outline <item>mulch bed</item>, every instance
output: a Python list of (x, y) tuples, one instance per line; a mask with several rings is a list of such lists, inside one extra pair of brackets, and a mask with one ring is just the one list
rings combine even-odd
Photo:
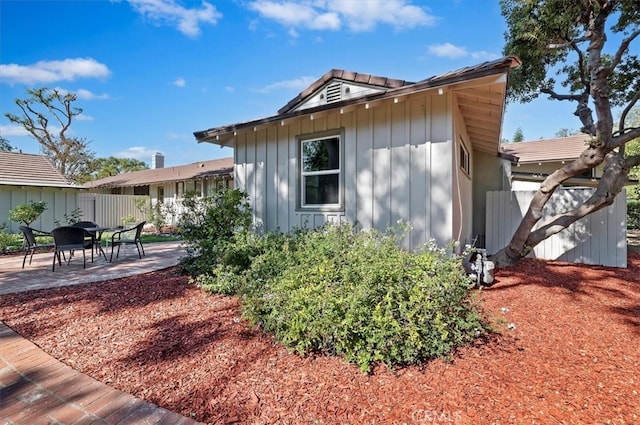
[(0, 318), (9, 326), (63, 362), (115, 388), (206, 423), (287, 424), (313, 423), (338, 424), (462, 423), (467, 424), (510, 423), (623, 424), (640, 423), (640, 253), (629, 252), (629, 269), (582, 266), (526, 259), (515, 268), (500, 271), (495, 286), (476, 292), (497, 331), (490, 339), (460, 350), (451, 361), (434, 360), (421, 366), (390, 370), (380, 365), (368, 376), (341, 359), (324, 356), (303, 358), (289, 353), (268, 336), (250, 328), (240, 317), (237, 298), (208, 295), (188, 284), (187, 279), (169, 270), (97, 284), (83, 285), (4, 296), (0, 303)]

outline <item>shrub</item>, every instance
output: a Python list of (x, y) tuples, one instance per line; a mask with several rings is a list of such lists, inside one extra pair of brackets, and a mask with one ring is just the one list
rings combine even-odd
[(193, 192), (187, 194), (183, 200), (183, 211), (179, 218), (180, 234), (188, 248), (188, 256), (182, 260), (182, 266), (189, 274), (207, 274), (216, 268), (218, 264), (222, 264), (230, 245), (234, 243), (236, 233), (242, 233), (248, 230), (251, 223), (251, 213), (247, 200), (249, 195), (236, 189), (220, 189), (211, 196), (207, 197), (199, 197)]
[(627, 200), (627, 227), (630, 229), (640, 229), (640, 200)]
[(275, 334), (276, 338), (294, 351), (303, 354), (318, 352), (341, 355), (367, 372), (375, 362), (383, 362), (391, 366), (413, 364), (435, 357), (446, 357), (453, 348), (471, 340), (486, 328), (468, 290), (469, 279), (464, 273), (458, 258), (452, 257), (432, 245), (417, 253), (408, 252), (399, 247), (397, 234), (372, 231), (358, 231), (348, 226), (329, 226), (317, 231), (300, 232), (294, 236), (270, 236), (274, 239), (253, 260), (241, 284), (244, 316), (252, 322)]
[(40, 216), (47, 208), (47, 203), (44, 201), (30, 201), (30, 204), (22, 204), (17, 206), (13, 209), (9, 211), (9, 217), (12, 221), (20, 223), (28, 226)]

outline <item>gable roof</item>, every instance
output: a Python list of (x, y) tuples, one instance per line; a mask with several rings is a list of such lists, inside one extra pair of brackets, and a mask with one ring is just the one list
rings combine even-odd
[[(444, 89), (455, 89), (456, 104), (464, 120), (472, 143), (481, 150), (495, 153), (500, 136), (506, 89), (506, 78), (491, 86), (479, 89), (465, 82), (486, 77), (495, 77), (506, 75), (509, 69), (520, 65), (520, 60), (514, 56), (509, 56), (437, 75), (415, 83), (339, 70), (331, 70), (289, 102), (273, 116), (222, 126), (194, 132), (194, 136), (199, 143), (206, 142), (226, 146), (233, 146), (237, 132), (250, 130), (265, 125), (329, 110), (368, 104), (370, 102), (395, 98), (424, 91)], [(318, 105), (302, 109), (295, 109), (312, 96), (324, 85), (338, 78), (351, 83), (366, 79), (368, 84), (377, 89), (361, 96)]]
[(141, 186), (158, 183), (181, 181), (214, 177), (233, 176), (233, 157), (226, 158), (197, 162), (185, 165), (130, 172), (107, 177), (89, 182), (84, 185), (85, 188), (109, 188), (120, 187)]
[(310, 96), (323, 86), (333, 80), (338, 80), (362, 84), (375, 87), (382, 89), (391, 89), (413, 84), (413, 83), (400, 80), (366, 74), (359, 73), (336, 69), (332, 69), (321, 77), (290, 101), (283, 107), (277, 111), (281, 115), (292, 111)]
[(501, 156), (509, 155), (514, 158), (508, 158), (514, 162), (523, 164), (528, 163), (569, 161), (577, 159), (586, 148), (586, 144), (592, 137), (586, 134), (579, 134), (566, 137), (539, 140), (505, 144), (501, 145)]
[(0, 152), (0, 185), (25, 186), (48, 187), (71, 188), (80, 188), (72, 184), (57, 170), (46, 156), (31, 154), (8, 152)]

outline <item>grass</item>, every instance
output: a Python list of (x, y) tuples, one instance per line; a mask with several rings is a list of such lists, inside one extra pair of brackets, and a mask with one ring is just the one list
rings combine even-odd
[[(141, 242), (144, 244), (162, 242), (177, 241), (181, 240), (178, 236), (169, 234), (141, 234)], [(21, 233), (7, 235), (7, 242), (5, 251), (11, 251), (22, 250), (23, 244), (23, 237)], [(53, 241), (52, 237), (42, 236), (37, 236), (36, 239), (39, 243), (52, 243)], [(105, 232), (102, 236), (102, 247), (106, 246), (106, 242), (111, 239), (112, 232)]]

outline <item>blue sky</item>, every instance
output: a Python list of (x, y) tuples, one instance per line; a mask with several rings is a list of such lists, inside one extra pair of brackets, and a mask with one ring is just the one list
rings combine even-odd
[[(277, 110), (323, 74), (333, 68), (414, 81), (502, 56), (505, 26), (497, 1), (481, 0), (319, 0), (297, 1), (269, 0), (223, 0), (191, 1), (169, 0), (82, 0), (72, 1), (0, 0), (0, 134), (24, 152), (39, 153), (39, 143), (9, 122), (4, 112), (20, 113), (13, 99), (25, 97), (28, 88), (50, 87), (78, 93), (77, 105), (85, 111), (72, 126), (74, 136), (86, 138), (98, 157), (112, 156), (134, 158), (150, 163), (152, 152), (164, 153), (166, 167), (233, 155), (230, 149), (196, 143), (192, 132), (276, 114)], [(572, 105), (541, 99), (529, 104), (508, 106), (502, 136), (510, 139), (520, 126), (527, 140), (553, 136), (560, 128), (579, 128)]]

